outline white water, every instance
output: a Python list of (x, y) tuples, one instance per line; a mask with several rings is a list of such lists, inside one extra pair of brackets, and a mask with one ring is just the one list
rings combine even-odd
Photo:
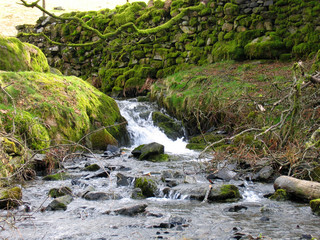
[(166, 153), (177, 154), (195, 154), (195, 152), (186, 148), (187, 143), (182, 138), (175, 141), (168, 138), (158, 127), (153, 124), (152, 117), (152, 112), (157, 111), (156, 106), (149, 103), (138, 102), (135, 98), (130, 100), (123, 100), (117, 102), (119, 106), (121, 114), (127, 120), (128, 124), (127, 128), (130, 135), (131, 143), (132, 147), (136, 147), (142, 144), (148, 144), (154, 142), (164, 145)]

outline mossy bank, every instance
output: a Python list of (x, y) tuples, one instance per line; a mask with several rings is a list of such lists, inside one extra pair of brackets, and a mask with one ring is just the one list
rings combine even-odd
[[(245, 0), (209, 0), (205, 5), (198, 0), (181, 0), (165, 1), (157, 0), (148, 6), (142, 2), (129, 3), (112, 10), (108, 9), (97, 11), (67, 13), (66, 17), (76, 16), (103, 33), (111, 33), (123, 24), (133, 23), (140, 29), (148, 29), (138, 35), (133, 28), (124, 29), (117, 35), (112, 36), (102, 43), (93, 46), (79, 47), (67, 47), (50, 45), (41, 37), (19, 37), (24, 40), (33, 43), (43, 50), (48, 57), (49, 64), (60, 69), (64, 74), (80, 76), (89, 81), (107, 93), (113, 92), (113, 95), (133, 96), (145, 93), (146, 83), (150, 83), (154, 79), (165, 77), (191, 65), (201, 65), (226, 60), (262, 59), (261, 58), (286, 60), (294, 58), (305, 58), (314, 56), (320, 47), (320, 1), (274, 0), (251, 1)], [(20, 32), (30, 32), (45, 33), (54, 40), (66, 43), (83, 43), (99, 40), (97, 35), (85, 29), (74, 21), (61, 22), (48, 17), (42, 17), (35, 26), (20, 26)]]

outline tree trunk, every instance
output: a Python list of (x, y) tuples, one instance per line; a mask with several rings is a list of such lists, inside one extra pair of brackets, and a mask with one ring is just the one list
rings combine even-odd
[(320, 198), (320, 183), (318, 182), (302, 180), (297, 179), (292, 177), (284, 176), (280, 176), (275, 180), (274, 185), (275, 190), (280, 189), (282, 189), (286, 190), (288, 194), (294, 197), (305, 200), (317, 199)]

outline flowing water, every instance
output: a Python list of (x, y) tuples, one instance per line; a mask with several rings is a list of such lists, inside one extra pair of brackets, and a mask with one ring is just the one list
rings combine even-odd
[[(65, 170), (70, 173), (77, 182), (71, 180), (47, 182), (39, 178), (23, 186), (23, 200), (25, 208), (21, 207), (15, 211), (15, 219), (9, 217), (9, 212), (4, 211), (0, 212), (1, 219), (0, 238), (9, 239), (136, 239), (215, 239), (219, 240), (240, 239), (279, 239), (311, 239), (310, 236), (320, 238), (320, 217), (314, 216), (307, 204), (288, 202), (275, 202), (263, 197), (265, 194), (273, 192), (272, 184), (267, 184), (238, 181), (230, 181), (234, 184), (238, 185), (243, 197), (239, 202), (231, 203), (203, 203), (199, 201), (189, 200), (188, 196), (172, 190), (164, 194), (142, 200), (135, 200), (131, 198), (132, 186), (117, 187), (115, 175), (119, 172), (129, 176), (151, 175), (157, 177), (167, 170), (181, 172), (199, 184), (209, 184), (205, 178), (205, 169), (208, 159), (197, 159), (197, 153), (186, 149), (186, 143), (182, 138), (175, 141), (168, 139), (158, 128), (154, 127), (150, 118), (150, 113), (156, 109), (155, 105), (147, 103), (139, 103), (135, 100), (118, 101), (123, 116), (127, 119), (131, 140), (132, 148), (141, 144), (156, 142), (163, 144), (167, 153), (171, 155), (172, 160), (168, 162), (156, 163), (144, 161), (138, 161), (131, 157), (129, 149), (119, 157), (108, 159), (99, 155), (83, 157), (70, 160), (64, 164)], [(46, 196), (51, 188), (58, 188), (66, 185), (71, 188), (75, 196), (66, 211), (39, 211), (53, 200)], [(87, 179), (89, 173), (81, 171), (85, 164), (97, 163), (101, 166), (112, 166), (116, 168), (111, 174), (109, 178), (101, 178)], [(122, 196), (120, 200), (112, 200), (90, 201), (77, 196), (91, 188), (100, 191)], [(147, 214), (142, 214), (132, 217), (113, 214), (105, 214), (105, 212), (142, 203), (147, 204)], [(176, 220), (179, 224), (172, 226), (165, 224)], [(24, 211), (26, 207), (30, 208), (29, 212)], [(181, 182), (180, 185), (191, 186)], [(7, 219), (7, 223), (3, 223), (3, 219)], [(160, 185), (160, 189), (166, 188)]]

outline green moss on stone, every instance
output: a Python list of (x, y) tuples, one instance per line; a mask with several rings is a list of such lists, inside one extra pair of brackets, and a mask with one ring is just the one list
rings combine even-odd
[(43, 180), (48, 181), (54, 181), (65, 180), (70, 178), (70, 175), (68, 173), (64, 172), (59, 172), (61, 173), (51, 174), (53, 175), (48, 175), (44, 177), (43, 176)]
[(17, 207), (22, 198), (22, 192), (20, 187), (12, 187), (14, 188), (5, 189), (1, 189), (0, 192), (0, 209), (9, 209), (13, 207)]
[(320, 216), (320, 199), (315, 199), (310, 201), (310, 206), (313, 213), (319, 216)]
[(7, 71), (28, 71), (45, 72), (49, 72), (50, 70), (47, 60), (45, 56), (41, 50), (37, 47), (28, 43), (23, 43), (16, 38), (10, 37), (12, 38), (5, 38), (0, 35), (0, 70)]
[(156, 184), (152, 179), (144, 177), (140, 177), (135, 180), (135, 185), (134, 183), (135, 188), (140, 188), (144, 197), (154, 197), (157, 189), (157, 185)]
[(289, 197), (286, 191), (287, 190), (281, 189), (277, 189), (275, 193), (270, 196), (269, 199), (279, 201), (285, 201), (289, 199)]

